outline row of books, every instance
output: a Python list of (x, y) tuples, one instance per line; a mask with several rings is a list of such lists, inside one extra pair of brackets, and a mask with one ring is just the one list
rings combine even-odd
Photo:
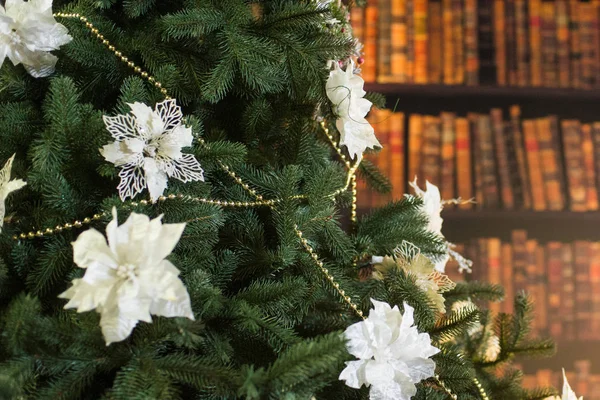
[(412, 114), (405, 119), (405, 114), (373, 109), (369, 117), (383, 148), (378, 154), (367, 155), (367, 159), (376, 164), (390, 179), (393, 189), (390, 195), (379, 195), (366, 190), (366, 183), (359, 180), (359, 206), (363, 208), (378, 207), (407, 193), (407, 177), (412, 180), (416, 175), (422, 183), (426, 179), (439, 186), (443, 200), (475, 198), (475, 204), (466, 203), (458, 207), (465, 208), (517, 209), (590, 211), (599, 210), (600, 169), (600, 122), (586, 123), (571, 119), (560, 120), (555, 116), (522, 120), (520, 107), (512, 106), (506, 117), (501, 109), (492, 109), (489, 114), (468, 113), (465, 117), (443, 111), (439, 116)]
[(364, 45), (363, 77), (367, 82), (396, 83), (474, 85), (487, 80), (499, 85), (565, 87), (590, 89), (600, 85), (600, 0), (368, 0), (365, 8), (354, 7), (351, 12), (351, 20), (355, 34)]
[[(591, 371), (593, 366), (591, 360), (588, 359), (584, 360), (579, 360), (574, 362), (574, 369), (565, 368), (568, 382), (578, 396), (582, 396), (587, 400), (600, 400), (600, 374), (593, 374)], [(523, 377), (523, 387), (527, 389), (534, 389), (540, 387), (553, 387), (562, 392), (563, 376), (562, 371), (555, 371), (545, 368), (539, 370), (534, 374), (525, 374)]]
[(516, 294), (524, 291), (528, 293), (534, 302), (535, 314), (532, 323), (532, 332), (537, 335), (549, 335), (558, 340), (572, 341), (577, 340), (600, 340), (600, 242), (578, 241), (571, 243), (564, 243), (553, 241), (543, 244), (534, 239), (529, 239), (525, 230), (514, 230), (510, 242), (503, 242), (498, 238), (483, 238), (473, 239), (467, 243), (459, 245), (457, 250), (474, 262), (473, 273), (468, 275), (456, 273), (456, 269), (450, 264), (447, 268), (450, 278), (458, 281), (466, 279), (484, 281), (504, 286), (506, 296), (504, 302), (493, 302), (489, 304), (491, 312), (513, 313), (513, 300)]

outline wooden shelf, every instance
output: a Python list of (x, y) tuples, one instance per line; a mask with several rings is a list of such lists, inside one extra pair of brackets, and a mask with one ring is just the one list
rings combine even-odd
[(510, 239), (511, 231), (517, 229), (526, 229), (529, 237), (545, 242), (554, 240), (561, 241), (586, 240), (600, 240), (600, 212), (543, 211), (535, 211), (523, 210), (515, 211), (493, 210), (446, 210), (441, 214), (444, 219), (443, 230), (445, 236), (452, 242), (459, 242), (478, 237), (500, 237), (505, 240)]
[(428, 97), (509, 97), (516, 101), (523, 99), (567, 100), (582, 101), (600, 100), (600, 89), (585, 90), (583, 89), (559, 88), (533, 87), (482, 86), (446, 85), (386, 84), (369, 83), (365, 85), (365, 90), (390, 95), (404, 95)]
[(557, 352), (554, 356), (550, 358), (523, 360), (517, 358), (516, 361), (523, 366), (524, 372), (529, 373), (534, 373), (540, 369), (551, 369), (555, 371), (560, 371), (563, 367), (568, 370), (573, 370), (574, 363), (579, 360), (591, 360), (592, 364), (592, 373), (600, 373), (600, 341), (574, 341), (570, 342), (557, 342)]
[(531, 118), (553, 114), (558, 115), (562, 118), (576, 118), (586, 122), (598, 120), (597, 106), (600, 96), (600, 89), (585, 90), (581, 89), (530, 87), (475, 86), (441, 85), (389, 84), (373, 84), (365, 84), (365, 90), (383, 94), (387, 98), (386, 107), (407, 113), (439, 114), (440, 111), (451, 111), (465, 116), (468, 112), (489, 113), (491, 108), (502, 108), (507, 116), (510, 105), (520, 105), (523, 118)]
[[(498, 237), (504, 240), (510, 240), (512, 230), (521, 229), (527, 230), (528, 236), (541, 242), (556, 241), (571, 242), (575, 240), (581, 240), (600, 241), (600, 212), (544, 211), (518, 210), (511, 211), (505, 210), (457, 210), (447, 209), (442, 212), (443, 222), (443, 233), (450, 242), (461, 243), (473, 238), (486, 237)], [(364, 208), (358, 210), (358, 215), (364, 215), (370, 211)]]

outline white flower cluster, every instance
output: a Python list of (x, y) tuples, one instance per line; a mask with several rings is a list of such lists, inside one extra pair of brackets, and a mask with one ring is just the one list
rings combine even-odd
[(13, 154), (9, 159), (4, 166), (0, 172), (0, 230), (3, 225), (6, 209), (5, 202), (9, 194), (26, 186), (26, 182), (20, 179), (11, 180), (12, 165), (15, 157)]
[(116, 141), (103, 147), (100, 151), (106, 160), (121, 168), (119, 175), (121, 179), (118, 189), (121, 199), (133, 198), (147, 187), (152, 201), (156, 201), (166, 190), (169, 177), (185, 182), (204, 180), (203, 170), (194, 155), (182, 152), (182, 148), (191, 146), (193, 141), (192, 129), (182, 124), (183, 115), (180, 108), (172, 98), (157, 104), (154, 110), (142, 103), (129, 104), (132, 113), (113, 117), (104, 116), (105, 125)]
[(77, 312), (86, 312), (95, 309), (101, 314), (100, 324), (107, 345), (126, 339), (139, 321), (152, 322), (151, 314), (166, 317), (185, 317), (194, 320), (189, 295), (183, 283), (179, 278), (179, 270), (169, 261), (165, 259), (177, 245), (186, 224), (162, 224), (161, 217), (152, 220), (146, 215), (132, 213), (123, 225), (118, 226), (116, 211), (113, 208), (113, 219), (106, 227), (107, 240), (102, 234), (94, 229), (90, 229), (82, 233), (73, 244), (74, 262), (80, 267), (86, 270), (83, 278), (73, 280), (73, 286), (58, 297), (70, 299), (64, 308), (77, 308)]
[(373, 104), (364, 97), (366, 93), (363, 88), (364, 80), (353, 71), (354, 66), (351, 61), (343, 71), (337, 62), (332, 61), (333, 67), (326, 84), (326, 93), (333, 105), (333, 109), (337, 116), (336, 127), (340, 134), (340, 144), (346, 146), (351, 157), (361, 159), (364, 151), (368, 148), (381, 147), (372, 127), (365, 117)]
[(419, 333), (414, 325), (413, 308), (404, 302), (404, 314), (401, 314), (397, 306), (393, 308), (387, 303), (371, 300), (374, 307), (370, 312), (368, 318), (348, 327), (345, 332), (345, 336), (348, 340), (347, 348), (350, 354), (356, 356), (360, 360), (347, 362), (347, 366), (340, 375), (338, 379), (346, 381), (346, 385), (358, 389), (363, 385), (370, 386), (370, 400), (409, 400), (417, 391), (415, 384), (434, 375), (435, 362), (429, 358), (441, 351), (432, 345), (428, 333)]
[(28, 73), (36, 78), (50, 76), (54, 71), (57, 59), (50, 51), (57, 50), (63, 45), (68, 43), (73, 39), (68, 34), (67, 28), (55, 21), (52, 11), (52, 0), (6, 0), (5, 7), (0, 7), (0, 67), (7, 57), (14, 65), (23, 64)]

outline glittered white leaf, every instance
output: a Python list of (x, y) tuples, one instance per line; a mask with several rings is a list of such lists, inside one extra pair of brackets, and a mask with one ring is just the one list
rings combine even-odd
[(164, 130), (169, 131), (174, 129), (178, 127), (182, 124), (183, 114), (182, 115), (181, 107), (177, 105), (175, 99), (170, 99), (156, 105), (156, 112), (160, 117), (164, 123)]
[(121, 199), (125, 201), (128, 197), (132, 198), (142, 191), (146, 188), (146, 181), (144, 171), (140, 166), (133, 164), (128, 164), (123, 166), (119, 174), (121, 180), (117, 188)]
[(132, 115), (128, 114), (126, 115), (118, 115), (113, 117), (109, 116), (103, 116), (104, 123), (107, 129), (114, 139), (118, 141), (122, 141), (128, 139), (140, 139), (140, 136), (137, 131), (136, 122), (135, 118)]

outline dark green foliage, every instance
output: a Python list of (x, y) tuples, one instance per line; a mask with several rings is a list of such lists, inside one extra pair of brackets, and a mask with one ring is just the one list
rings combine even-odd
[[(461, 284), (445, 295), (448, 314), (440, 315), (413, 275), (394, 270), (383, 282), (365, 276), (372, 255), (388, 255), (404, 241), (410, 241), (432, 260), (439, 260), (448, 250), (444, 238), (427, 230), (428, 219), (418, 198), (411, 195), (360, 218), (355, 227), (347, 223), (349, 199), (347, 167), (331, 147), (314, 115), (323, 116), (336, 141), (340, 140), (325, 89), (328, 61), (345, 59), (355, 50), (352, 38), (326, 21), (346, 18), (345, 10), (310, 0), (54, 0), (54, 10), (84, 14), (122, 54), (160, 82), (183, 108), (186, 122), (196, 137), (190, 149), (204, 167), (205, 182), (184, 183), (170, 179), (166, 195), (175, 195), (154, 205), (140, 201), (146, 194), (124, 204), (117, 196), (118, 170), (98, 150), (112, 140), (101, 117), (129, 113), (129, 103), (141, 102), (152, 106), (163, 99), (162, 93), (118, 59), (78, 19), (61, 19), (74, 40), (55, 54), (60, 58), (54, 76), (36, 80), (6, 60), (0, 70), (0, 165), (16, 153), (12, 177), (25, 179), (29, 185), (8, 197), (6, 220), (0, 235), (0, 399), (206, 399), (367, 400), (369, 388), (351, 389), (337, 379), (345, 361), (351, 360), (342, 332), (358, 319), (295, 235), (297, 227), (342, 290), (367, 315), (373, 299), (415, 308), (415, 324), (442, 350), (434, 357), (439, 377), (461, 399), (479, 399), (473, 379), (476, 375), (493, 399), (538, 399), (550, 391), (523, 392), (519, 373), (506, 368), (517, 355), (545, 355), (552, 351), (552, 343), (527, 336), (531, 304), (523, 297), (517, 298), (515, 315), (492, 316), (474, 305), (454, 310), (457, 301), (499, 300), (504, 295), (500, 287), (476, 282)], [(66, 301), (57, 297), (85, 272), (74, 265), (71, 244), (84, 229), (104, 230), (114, 206), (122, 223), (131, 212), (163, 217), (164, 223), (186, 223), (184, 234), (169, 259), (180, 271), (191, 300), (195, 319), (153, 317), (153, 323), (140, 322), (127, 340), (106, 346), (100, 329), (98, 312), (63, 311)], [(390, 192), (390, 182), (373, 164), (363, 160), (358, 172), (379, 192)], [(416, 399), (448, 399), (434, 378), (419, 383)], [(277, 199), (275, 206), (239, 207), (256, 199), (223, 168), (224, 164), (264, 199)], [(499, 337), (501, 350), (496, 360), (485, 360), (480, 353), (491, 330)], [(235, 208), (191, 200), (185, 196), (239, 203)], [(13, 240), (13, 235), (39, 230), (34, 239)], [(382, 108), (386, 102), (382, 95), (370, 93), (368, 98)], [(75, 226), (55, 230), (66, 222)], [(105, 215), (90, 221), (94, 214)]]

